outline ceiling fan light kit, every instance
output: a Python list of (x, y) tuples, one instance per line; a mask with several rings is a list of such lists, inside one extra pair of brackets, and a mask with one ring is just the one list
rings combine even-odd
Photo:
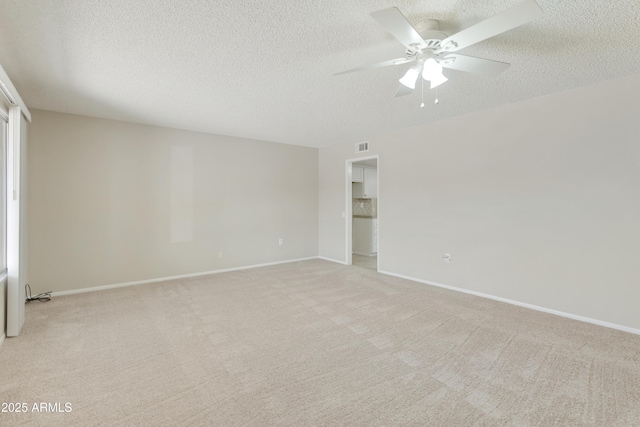
[(399, 79), (399, 82), (408, 88), (415, 89), (415, 86), (420, 73), (420, 69), (415, 66), (411, 67), (401, 79)]
[(425, 62), (424, 67), (422, 74), (424, 80), (430, 81), (430, 88), (432, 89), (449, 80), (443, 75), (443, 66), (439, 64), (436, 60), (432, 58), (428, 58)]
[(402, 44), (406, 47), (405, 57), (382, 62), (334, 74), (339, 75), (368, 69), (415, 62), (399, 81), (401, 84), (396, 93), (395, 97), (409, 95), (415, 87), (418, 78), (421, 74), (424, 79), (430, 82), (430, 89), (434, 88), (449, 80), (443, 73), (443, 68), (452, 69), (487, 76), (494, 76), (506, 70), (510, 64), (456, 53), (457, 51), (525, 24), (545, 14), (534, 0), (524, 0), (524, 1), (492, 17), (465, 29), (451, 36), (439, 30), (438, 21), (431, 19), (418, 23), (415, 27), (411, 25), (399, 9), (393, 7), (371, 13), (372, 17)]
[(433, 58), (422, 59), (422, 58), (417, 61), (417, 65), (411, 67), (401, 79), (399, 79), (399, 82), (408, 88), (414, 89), (419, 75), (421, 74), (423, 79), (429, 81), (431, 89), (449, 80), (442, 74), (443, 67)]

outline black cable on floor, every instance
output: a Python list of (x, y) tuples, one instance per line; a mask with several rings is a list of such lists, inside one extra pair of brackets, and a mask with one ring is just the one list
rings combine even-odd
[(26, 299), (26, 303), (28, 303), (32, 301), (35, 301), (46, 302), (51, 300), (51, 295), (52, 291), (44, 292), (32, 297), (31, 293), (31, 289), (28, 283), (25, 286)]

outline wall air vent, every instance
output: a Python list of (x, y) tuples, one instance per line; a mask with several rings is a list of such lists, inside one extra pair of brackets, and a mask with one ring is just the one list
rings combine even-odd
[(367, 141), (363, 142), (356, 143), (355, 147), (355, 151), (356, 153), (367, 152), (369, 149), (369, 142)]

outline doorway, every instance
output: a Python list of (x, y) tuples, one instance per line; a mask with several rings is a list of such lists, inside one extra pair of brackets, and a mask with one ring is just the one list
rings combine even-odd
[(379, 156), (373, 156), (346, 160), (346, 178), (345, 182), (346, 190), (345, 210), (346, 230), (346, 264), (374, 271), (379, 271), (379, 232), (380, 228), (379, 215), (380, 200), (379, 183), (380, 179)]

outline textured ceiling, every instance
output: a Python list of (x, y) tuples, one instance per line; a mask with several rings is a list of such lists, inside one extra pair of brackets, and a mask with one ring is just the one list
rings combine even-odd
[(394, 98), (398, 80), (410, 65), (401, 65), (332, 77), (335, 72), (402, 56), (406, 49), (369, 16), (371, 12), (396, 5), (413, 24), (428, 18), (439, 19), (441, 30), (451, 34), (513, 6), (519, 0), (261, 0), (143, 0), (68, 0), (64, 1), (0, 0), (0, 61), (29, 107), (300, 145), (319, 147), (344, 142), (357, 142), (388, 131), (544, 95), (640, 72), (640, 2), (636, 0), (537, 0), (546, 15), (540, 19), (459, 52), (511, 63), (510, 69), (496, 77), (488, 78), (445, 69), (450, 80), (438, 88), (440, 105), (433, 105), (433, 91), (426, 91), (426, 108), (420, 109), (420, 89), (403, 98)]

